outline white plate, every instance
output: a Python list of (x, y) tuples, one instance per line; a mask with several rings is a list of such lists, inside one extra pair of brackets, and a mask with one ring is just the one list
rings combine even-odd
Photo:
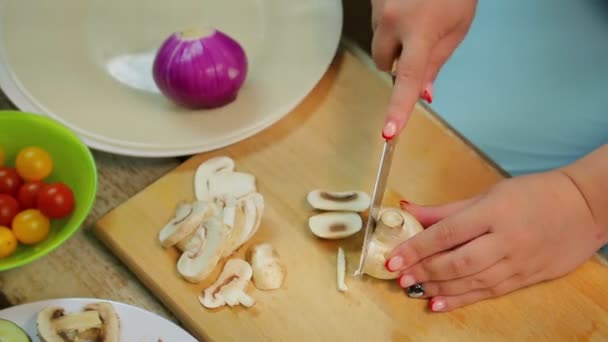
[[(340, 0), (181, 0), (177, 1), (155, 0), (65, 0), (45, 1), (0, 0), (0, 86), (20, 110), (49, 115), (74, 130), (90, 147), (115, 153), (140, 156), (178, 156), (213, 150), (240, 141), (261, 131), (285, 116), (314, 88), (331, 63), (340, 40), (342, 25), (342, 8)], [(249, 73), (237, 99), (232, 103), (219, 109), (192, 111), (177, 107), (159, 93), (151, 77), (150, 68), (156, 49), (170, 33), (193, 26), (211, 26), (228, 33), (243, 45), (249, 60)]]
[[(121, 325), (121, 341), (144, 342), (170, 341), (189, 342), (196, 342), (195, 338), (173, 323), (160, 316), (137, 307), (118, 302), (103, 300), (113, 305), (120, 319)], [(40, 341), (37, 335), (36, 324), (36, 319), (38, 312), (49, 306), (59, 306), (64, 308), (68, 312), (80, 311), (86, 304), (103, 301), (98, 299), (80, 298), (68, 298), (35, 302), (16, 306), (0, 311), (0, 318), (12, 321), (24, 329), (34, 342)]]

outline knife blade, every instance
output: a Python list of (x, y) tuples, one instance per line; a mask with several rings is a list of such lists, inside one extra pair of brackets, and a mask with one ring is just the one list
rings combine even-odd
[[(366, 223), (365, 233), (358, 267), (353, 275), (360, 276), (363, 274), (363, 268), (368, 252), (369, 246), (369, 242), (376, 228), (377, 224), (379, 210), (381, 209), (389, 173), (391, 168), (392, 158), (397, 138), (395, 137), (389, 140), (385, 140), (379, 166), (373, 191), (372, 198), (368, 212), (368, 219)], [(399, 62), (395, 59), (390, 73), (393, 85), (395, 85), (397, 64)]]
[(355, 276), (363, 275), (363, 269), (369, 246), (369, 242), (376, 228), (379, 210), (381, 209), (388, 177), (390, 172), (393, 154), (397, 138), (396, 137), (389, 140), (385, 140), (376, 179), (371, 202), (368, 213), (369, 213), (366, 225), (364, 239), (358, 267), (355, 272)]

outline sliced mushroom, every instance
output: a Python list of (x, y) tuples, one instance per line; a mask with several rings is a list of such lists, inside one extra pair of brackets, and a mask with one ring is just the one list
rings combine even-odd
[(183, 253), (187, 251), (193, 253), (197, 251), (202, 249), (205, 242), (205, 230), (202, 224), (197, 227), (194, 232), (193, 232), (185, 238), (179, 241), (176, 245), (179, 251)]
[(217, 280), (210, 286), (204, 290), (203, 294), (199, 296), (199, 301), (205, 308), (217, 308), (226, 305), (233, 306), (241, 304), (247, 307), (251, 307), (255, 304), (255, 300), (245, 293), (245, 289), (252, 277), (253, 273), (251, 266), (245, 261), (241, 259), (235, 258), (227, 261)]
[(199, 165), (195, 173), (194, 180), (194, 185), (195, 195), (198, 200), (212, 200), (212, 199), (209, 193), (209, 188), (208, 181), (211, 176), (217, 173), (224, 172), (230, 172), (234, 171), (235, 165), (234, 160), (226, 156), (219, 156), (207, 160)]
[(255, 182), (255, 178), (252, 174), (234, 171), (234, 161), (227, 157), (215, 157), (201, 164), (197, 169), (194, 181), (195, 195), (198, 200), (213, 202), (227, 195), (239, 198), (249, 193), (257, 191)]
[(110, 342), (116, 341), (116, 342), (120, 341), (120, 320), (118, 315), (113, 306), (109, 303), (101, 302), (87, 304), (84, 309), (90, 311), (94, 311), (98, 312), (103, 324), (101, 328), (100, 336), (98, 340)]
[(389, 272), (385, 266), (387, 256), (392, 252), (395, 247), (423, 230), (423, 228), (414, 216), (403, 210), (396, 208), (382, 208), (379, 213), (378, 225), (370, 241), (367, 257), (363, 266), (362, 272), (378, 279), (394, 279), (399, 276), (399, 272)]
[(351, 236), (357, 233), (362, 227), (362, 221), (361, 217), (358, 213), (350, 212), (343, 212), (338, 211), (334, 212), (326, 212), (309, 217), (309, 227), (313, 234), (320, 238), (327, 239), (339, 239)]
[(348, 286), (347, 288), (345, 281), (346, 265), (346, 260), (345, 255), (343, 250), (340, 246), (338, 249), (337, 258), (337, 287), (339, 291), (344, 292), (348, 290)]
[(176, 207), (175, 215), (161, 230), (159, 234), (159, 239), (161, 242), (161, 244), (178, 229), (179, 225), (192, 213), (193, 209), (193, 205), (190, 203), (180, 202)]
[(308, 192), (307, 201), (314, 209), (333, 211), (346, 211), (361, 212), (369, 208), (371, 200), (368, 194), (362, 191), (330, 191), (319, 189)]
[(198, 249), (186, 250), (180, 257), (177, 264), (177, 268), (182, 277), (188, 281), (194, 283), (199, 282), (207, 278), (214, 269), (221, 258), (226, 241), (229, 235), (229, 231), (222, 221), (222, 218), (218, 216), (213, 216), (202, 223), (200, 229), (204, 229), (204, 241)]
[(264, 243), (256, 245), (252, 248), (251, 257), (251, 264), (253, 272), (253, 282), (257, 289), (262, 290), (270, 290), (279, 289), (282, 285), (285, 275), (283, 266), (280, 262), (278, 253), (270, 243)]
[(212, 201), (229, 196), (239, 199), (238, 198), (257, 191), (256, 180), (252, 174), (240, 172), (219, 172), (211, 175), (208, 179), (206, 184), (207, 188), (208, 200)]
[(264, 208), (264, 199), (262, 195), (258, 193), (252, 193), (238, 200), (236, 208), (234, 225), (222, 257), (227, 257), (235, 251), (253, 236), (260, 226)]
[(193, 233), (196, 228), (207, 218), (217, 213), (218, 209), (215, 205), (202, 201), (198, 201), (191, 205), (185, 216), (187, 206), (179, 206), (175, 217), (159, 232), (159, 239), (163, 247), (168, 247), (173, 246)]
[(85, 311), (76, 313), (66, 314), (63, 308), (59, 307), (48, 307), (42, 310), (38, 313), (36, 322), (38, 334), (42, 341), (49, 342), (64, 342), (92, 340), (107, 342), (118, 342), (120, 334), (118, 321), (118, 317), (110, 304), (104, 305), (90, 305), (85, 307)]
[[(237, 202), (235, 198), (231, 196), (226, 196), (217, 200), (214, 205), (216, 204), (214, 214), (217, 215), (222, 215), (223, 224), (226, 225), (229, 230), (233, 229), (235, 224), (236, 208)], [(179, 251), (184, 252), (187, 250), (198, 250), (202, 248), (204, 233), (204, 229), (200, 229), (200, 226), (184, 238), (179, 241), (176, 245)]]

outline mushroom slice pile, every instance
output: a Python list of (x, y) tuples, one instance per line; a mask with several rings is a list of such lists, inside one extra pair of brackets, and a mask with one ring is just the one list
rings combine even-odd
[(255, 300), (244, 291), (252, 277), (253, 273), (251, 266), (245, 261), (241, 259), (235, 258), (227, 261), (221, 273), (216, 281), (209, 287), (204, 290), (203, 294), (199, 296), (199, 301), (205, 308), (218, 308), (225, 305), (231, 306), (242, 305), (249, 308), (255, 304)]
[(110, 303), (94, 303), (86, 306), (82, 312), (66, 314), (64, 309), (60, 307), (49, 307), (44, 309), (38, 313), (36, 323), (39, 337), (42, 341), (49, 342), (95, 341), (108, 342), (118, 342), (120, 334), (120, 322), (118, 316)]
[(362, 191), (331, 191), (319, 189), (308, 192), (307, 201), (313, 208), (326, 211), (326, 212), (314, 215), (309, 218), (309, 227), (312, 233), (320, 238), (329, 239), (340, 239), (352, 236), (358, 232), (362, 227), (362, 219), (359, 213), (363, 211), (369, 207), (371, 200), (368, 194)]
[(284, 270), (279, 260), (279, 255), (271, 244), (267, 243), (262, 243), (252, 247), (251, 258), (251, 264), (253, 272), (253, 281), (256, 288), (260, 290), (272, 290), (280, 288), (285, 278)]
[(187, 281), (195, 283), (201, 282), (211, 274), (222, 259), (228, 257), (249, 240), (257, 231), (261, 223), (264, 209), (264, 198), (257, 190), (255, 177), (251, 174), (235, 171), (235, 163), (231, 158), (223, 156), (209, 159), (197, 167), (194, 178), (196, 199), (192, 204), (178, 204), (175, 216), (159, 233), (159, 239), (163, 247), (175, 246), (182, 253), (177, 263), (178, 272)]
[(422, 226), (416, 218), (404, 210), (397, 208), (384, 208), (379, 211), (379, 217), (376, 229), (370, 241), (367, 257), (363, 266), (362, 272), (378, 279), (394, 279), (399, 276), (399, 272), (389, 272), (385, 266), (387, 256), (395, 247), (423, 230)]

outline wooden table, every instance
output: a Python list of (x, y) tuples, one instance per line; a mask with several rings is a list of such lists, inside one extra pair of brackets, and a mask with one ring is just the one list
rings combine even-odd
[[(94, 155), (98, 166), (99, 178), (98, 194), (94, 208), (84, 226), (75, 236), (59, 248), (41, 260), (15, 270), (0, 274), (0, 308), (22, 303), (46, 299), (69, 297), (94, 297), (114, 300), (129, 303), (159, 314), (173, 321), (178, 321), (107, 248), (94, 236), (91, 227), (102, 216), (183, 162), (185, 158), (144, 159), (112, 155), (94, 150)], [(487, 159), (487, 167), (493, 170), (479, 187), (478, 191), (492, 182), (498, 181), (505, 175)], [(371, 61), (367, 55), (348, 43), (349, 50), (345, 52), (344, 45), (338, 55), (352, 53), (358, 58), (373, 68)], [(0, 108), (9, 109), (15, 108), (3, 95), (0, 99)], [(586, 266), (578, 272), (594, 272), (597, 268)], [(601, 286), (592, 282), (599, 278), (591, 276), (589, 287)], [(457, 133), (449, 130), (448, 135)], [(586, 278), (578, 276), (578, 281)], [(471, 146), (471, 152), (476, 150)]]

